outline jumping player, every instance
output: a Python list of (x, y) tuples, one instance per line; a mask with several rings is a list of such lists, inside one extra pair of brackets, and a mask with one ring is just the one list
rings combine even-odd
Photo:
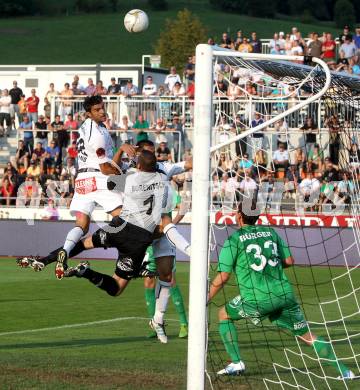
[(122, 154), (126, 153), (131, 156), (135, 154), (135, 147), (125, 144), (121, 146), (117, 152), (113, 156), (113, 143), (110, 134), (103, 124), (103, 122), (106, 118), (106, 114), (101, 96), (97, 95), (96, 96), (86, 97), (83, 105), (88, 118), (84, 122), (79, 130), (79, 137), (77, 141), (78, 159), (78, 164), (79, 168), (75, 182), (75, 192), (70, 207), (71, 213), (76, 215), (75, 227), (67, 234), (62, 250), (57, 252), (57, 260), (55, 268), (55, 274), (58, 279), (62, 279), (66, 265), (70, 252), (83, 236), (88, 232), (90, 223), (90, 217), (96, 205), (99, 204), (105, 211), (114, 217), (120, 214), (122, 203), (122, 197), (119, 192), (109, 191), (107, 186), (109, 175), (121, 174), (120, 166)]
[[(244, 205), (240, 203), (237, 215), (237, 223), (240, 228), (226, 240), (219, 256), (218, 273), (210, 285), (209, 302), (229, 279), (232, 272), (235, 273), (240, 295), (234, 298), (224, 306), (219, 309), (219, 332), (226, 350), (230, 357), (232, 362), (218, 373), (218, 375), (239, 375), (245, 371), (245, 365), (242, 359), (238, 344), (237, 332), (233, 322), (242, 319), (248, 319), (256, 325), (266, 318), (278, 326), (288, 330), (306, 344), (314, 348), (318, 357), (324, 359), (339, 371), (342, 378), (349, 379), (354, 378), (354, 373), (347, 368), (341, 361), (336, 359), (331, 343), (322, 338), (311, 333), (302, 311), (295, 297), (293, 289), (285, 274), (283, 269), (294, 265), (294, 260), (288, 247), (272, 227), (259, 226), (255, 225), (259, 215), (247, 215)], [(256, 210), (256, 202), (252, 201), (251, 210)]]
[(91, 269), (89, 262), (83, 262), (65, 271), (64, 277), (76, 277), (88, 279), (91, 283), (107, 292), (110, 296), (118, 296), (123, 292), (130, 280), (138, 275), (147, 248), (153, 240), (153, 234), (161, 219), (162, 210), (167, 199), (167, 186), (166, 177), (156, 170), (156, 158), (151, 152), (143, 151), (138, 157), (137, 172), (128, 176), (125, 183), (124, 200), (121, 217), (114, 217), (108, 227), (113, 228), (113, 233), (110, 228), (97, 230), (91, 237), (85, 238), (82, 243), (85, 250), (97, 247), (107, 248), (112, 247), (117, 248), (119, 255), (113, 276), (100, 273)]

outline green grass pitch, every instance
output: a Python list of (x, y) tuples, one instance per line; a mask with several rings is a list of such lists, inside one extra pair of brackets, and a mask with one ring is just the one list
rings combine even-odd
[[(177, 338), (179, 324), (171, 301), (167, 316), (169, 341), (168, 345), (162, 345), (156, 340), (147, 338), (148, 330), (142, 280), (132, 282), (122, 297), (111, 298), (85, 280), (73, 279), (56, 281), (52, 266), (40, 273), (16, 267), (13, 259), (0, 259), (0, 283), (1, 287), (0, 308), (0, 389), (118, 389), (145, 390), (186, 389), (186, 359), (187, 341)], [(283, 344), (292, 349), (297, 349), (292, 337), (265, 324), (265, 328), (257, 328), (239, 321), (239, 342), (248, 370), (247, 376), (214, 383), (220, 389), (264, 389), (262, 378), (277, 378), (271, 362), (284, 363)], [(299, 289), (302, 298), (306, 303), (305, 310), (312, 320), (317, 321), (321, 318), (316, 305), (316, 292), (311, 280), (316, 280), (318, 294), (326, 301), (334, 298), (329, 282), (330, 271), (333, 277), (344, 272), (341, 268), (321, 268), (313, 269), (297, 267), (287, 272), (290, 278), (306, 285)], [(210, 309), (211, 318), (210, 339), (211, 359), (208, 370), (221, 368), (227, 358), (217, 335), (216, 306), (223, 303), (224, 297), (221, 292)], [(188, 263), (177, 263), (177, 278), (187, 303), (188, 279)], [(114, 264), (110, 261), (91, 261), (93, 268), (111, 274)], [(355, 311), (354, 295), (344, 299), (341, 306), (344, 315)], [(346, 321), (349, 334), (360, 332), (360, 319), (355, 316)], [(344, 341), (335, 346), (340, 357), (349, 354), (349, 344)], [(325, 309), (327, 319), (339, 316), (339, 308), (334, 304)], [(344, 330), (340, 323), (330, 328), (331, 337), (343, 336)], [(338, 293), (346, 293), (350, 288), (348, 280), (342, 279), (337, 287)], [(306, 360), (309, 369), (315, 373), (322, 374), (316, 362)], [(282, 379), (293, 383), (292, 375), (280, 368), (279, 373)], [(290, 358), (294, 366), (303, 367), (303, 363), (294, 356)], [(235, 287), (229, 286), (226, 291), (228, 298), (236, 294)], [(298, 374), (298, 381), (306, 386), (309, 380)], [(358, 338), (353, 342), (354, 352), (359, 353)], [(354, 270), (352, 278), (360, 283), (358, 270)], [(313, 379), (317, 389), (325, 388), (319, 380)], [(320, 326), (315, 329), (320, 334), (326, 337), (326, 331)], [(344, 389), (341, 383), (335, 381), (333, 389)], [(350, 366), (356, 371), (355, 361), (349, 361)], [(334, 370), (325, 368), (328, 374), (335, 375)]]

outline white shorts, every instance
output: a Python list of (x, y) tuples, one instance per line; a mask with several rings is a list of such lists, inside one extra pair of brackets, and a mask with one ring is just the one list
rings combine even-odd
[(162, 236), (161, 238), (154, 240), (152, 244), (153, 250), (153, 254), (155, 258), (167, 256), (176, 256), (176, 247), (172, 245), (168, 239), (167, 240), (166, 236)]
[(104, 190), (99, 189), (93, 192), (86, 194), (80, 194), (75, 191), (74, 196), (71, 202), (70, 209), (71, 214), (74, 215), (77, 211), (82, 213), (90, 216), (97, 205), (101, 206), (105, 212), (109, 213), (119, 207), (123, 205), (123, 197), (121, 193)]

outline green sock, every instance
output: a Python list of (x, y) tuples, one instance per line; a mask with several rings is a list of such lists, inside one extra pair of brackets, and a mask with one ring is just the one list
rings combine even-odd
[(224, 320), (219, 322), (219, 332), (223, 342), (226, 350), (230, 357), (233, 363), (237, 363), (241, 360), (240, 349), (239, 351), (237, 331), (232, 320)]
[(149, 318), (153, 318), (155, 313), (155, 305), (156, 301), (155, 296), (155, 288), (145, 288), (145, 298), (148, 314)]
[(331, 361), (325, 361), (325, 363), (330, 365), (336, 368), (343, 376), (344, 372), (345, 372), (349, 370), (347, 366), (340, 361), (337, 360), (332, 346), (330, 342), (326, 341), (323, 337), (319, 337), (313, 342), (313, 346), (317, 353), (319, 357), (328, 359)]
[(180, 290), (178, 286), (177, 285), (174, 287), (170, 288), (170, 293), (172, 300), (180, 319), (180, 323), (186, 325), (188, 324), (185, 309), (182, 295)]

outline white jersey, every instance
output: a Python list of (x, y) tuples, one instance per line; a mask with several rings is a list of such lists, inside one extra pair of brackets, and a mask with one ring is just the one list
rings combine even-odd
[(157, 85), (155, 84), (144, 84), (142, 91), (142, 94), (146, 96), (150, 96), (156, 94), (157, 92)]
[[(77, 178), (95, 177), (98, 184), (98, 189), (107, 189), (107, 184), (108, 176), (101, 173), (100, 171), (100, 164), (112, 161), (113, 155), (113, 143), (110, 135), (107, 129), (103, 126), (98, 124), (89, 118), (87, 118), (79, 129), (79, 137), (77, 141), (78, 159), (78, 170), (87, 169), (92, 170), (93, 172), (80, 172)], [(95, 170), (99, 170), (97, 173), (93, 171)]]
[(145, 172), (137, 171), (132, 174), (128, 174), (125, 185), (124, 200), (121, 217), (124, 221), (143, 228), (151, 232), (151, 233), (155, 230), (156, 226), (160, 224), (162, 212), (168, 198), (169, 185), (165, 175), (157, 172)]
[(157, 168), (159, 172), (164, 173), (169, 181), (171, 180), (173, 176), (179, 175), (185, 171), (185, 161), (181, 161), (183, 162), (174, 163), (168, 162), (158, 162), (157, 164)]

